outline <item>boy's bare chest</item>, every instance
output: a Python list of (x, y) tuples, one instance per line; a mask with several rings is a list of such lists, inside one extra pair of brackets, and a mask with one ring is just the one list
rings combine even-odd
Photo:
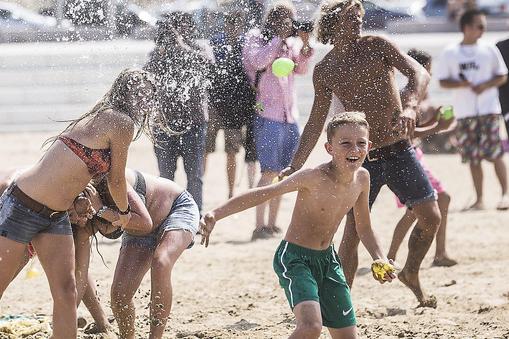
[(339, 60), (332, 60), (324, 69), (323, 75), (328, 87), (338, 96), (346, 96), (362, 94), (374, 85), (380, 82), (380, 80), (388, 77), (390, 70), (381, 57), (373, 54), (368, 55), (361, 55)]
[(353, 185), (338, 187), (333, 186), (335, 185), (324, 185), (313, 192), (314, 197), (312, 199), (314, 207), (313, 208), (322, 218), (331, 220), (340, 219), (353, 207), (358, 198), (360, 191)]

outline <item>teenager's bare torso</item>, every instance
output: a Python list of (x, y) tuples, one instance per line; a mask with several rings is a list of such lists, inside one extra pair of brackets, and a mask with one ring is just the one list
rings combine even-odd
[(306, 179), (308, 189), (299, 190), (294, 209), (290, 225), (285, 236), (286, 241), (308, 248), (320, 250), (325, 249), (330, 245), (341, 221), (346, 214), (355, 204), (362, 191), (362, 180), (370, 180), (366, 170), (362, 169), (357, 170), (353, 177), (352, 181), (348, 183), (338, 183), (329, 169), (328, 164), (323, 164), (318, 167), (309, 170)]
[(347, 111), (360, 111), (365, 113), (370, 126), (370, 138), (375, 148), (391, 144), (403, 138), (392, 133), (394, 121), (402, 110), (401, 102), (393, 68), (386, 60), (378, 38), (370, 36), (363, 36), (353, 48), (345, 53), (339, 54), (334, 50), (328, 53), (315, 69), (315, 78), (322, 79), (323, 85), (339, 98)]

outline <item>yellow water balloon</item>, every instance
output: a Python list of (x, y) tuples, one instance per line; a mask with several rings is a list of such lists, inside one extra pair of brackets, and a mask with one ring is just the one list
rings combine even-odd
[(280, 77), (286, 77), (291, 74), (295, 67), (295, 65), (294, 61), (290, 59), (285, 57), (283, 57), (276, 59), (272, 64), (272, 71), (275, 76)]

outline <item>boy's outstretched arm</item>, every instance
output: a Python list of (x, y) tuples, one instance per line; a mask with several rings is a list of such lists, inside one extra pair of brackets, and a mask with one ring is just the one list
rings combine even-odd
[[(356, 202), (353, 208), (356, 224), (356, 229), (360, 239), (374, 261), (379, 262), (389, 263), (379, 244), (378, 239), (371, 226), (368, 197), (369, 195), (370, 185), (369, 172), (364, 171), (359, 174), (359, 179), (363, 187), (363, 189)], [(392, 273), (388, 273), (384, 276), (379, 278), (374, 274), (375, 279), (382, 283), (386, 281), (391, 281), (397, 277)]]
[(286, 193), (299, 190), (304, 185), (307, 174), (310, 170), (306, 170), (297, 172), (286, 179), (277, 183), (270, 185), (251, 189), (230, 199), (218, 207), (206, 213), (200, 222), (200, 232), (202, 236), (201, 244), (205, 244), (206, 248), (208, 245), (209, 237), (217, 221), (231, 215), (258, 205), (270, 199)]

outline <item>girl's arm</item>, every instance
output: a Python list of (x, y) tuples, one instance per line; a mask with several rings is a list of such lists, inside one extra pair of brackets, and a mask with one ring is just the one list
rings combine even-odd
[[(111, 165), (108, 177), (108, 188), (111, 196), (118, 209), (121, 211), (127, 211), (129, 207), (127, 196), (127, 185), (125, 175), (128, 151), (129, 147), (134, 135), (134, 125), (131, 119), (127, 116), (123, 114), (115, 114), (115, 118), (111, 123), (115, 127), (111, 129), (110, 143), (111, 157)], [(118, 223), (119, 226), (126, 226), (129, 220), (129, 214), (123, 215), (121, 214)]]
[[(128, 202), (131, 207), (131, 217), (128, 224), (123, 228), (126, 232), (137, 235), (150, 233), (153, 228), (153, 223), (150, 215), (144, 203), (131, 185), (127, 184), (127, 192)], [(96, 214), (105, 221), (111, 224), (119, 220), (119, 214), (117, 210), (110, 208), (104, 204), (97, 193), (95, 194), (88, 190), (86, 192), (93, 205), (95, 210), (99, 213)], [(118, 227), (111, 227), (111, 229), (103, 223), (102, 227), (107, 227), (107, 230), (104, 230), (103, 233), (109, 233)]]
[(268, 68), (271, 64), (278, 56), (282, 42), (281, 38), (276, 36), (269, 42), (265, 45), (262, 45), (262, 39), (259, 37), (251, 35), (248, 39), (243, 49), (243, 55), (245, 60), (247, 64), (251, 65), (257, 70), (262, 70)]
[(313, 56), (314, 52), (313, 48), (309, 45), (309, 34), (304, 32), (299, 31), (298, 33), (303, 43), (303, 47), (299, 50), (298, 54), (294, 58), (294, 62), (296, 63), (295, 72), (297, 74), (303, 74), (307, 73), (309, 66), (310, 61), (312, 56)]

